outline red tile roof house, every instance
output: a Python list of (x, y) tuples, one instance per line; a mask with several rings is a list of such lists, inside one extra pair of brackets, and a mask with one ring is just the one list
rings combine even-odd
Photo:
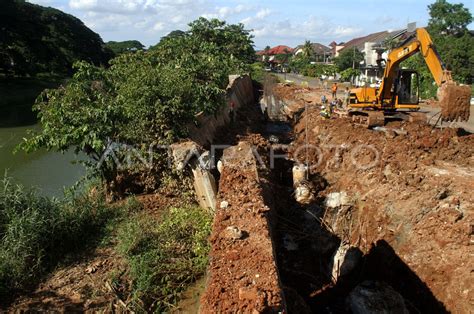
[(288, 54), (292, 54), (293, 52), (293, 48), (283, 45), (279, 45), (277, 46), (272, 48), (266, 51), (264, 50), (257, 52), (257, 55), (263, 56), (262, 62), (263, 61), (273, 61), (276, 55)]

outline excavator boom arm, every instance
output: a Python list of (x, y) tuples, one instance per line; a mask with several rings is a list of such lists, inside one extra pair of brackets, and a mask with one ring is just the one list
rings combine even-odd
[(397, 75), (400, 63), (418, 52), (421, 53), (437, 85), (440, 86), (446, 82), (452, 81), (451, 75), (449, 71), (448, 72), (435, 48), (430, 36), (424, 28), (419, 28), (411, 39), (405, 42), (402, 46), (392, 50), (389, 54), (384, 74), (384, 78), (380, 87), (379, 96), (382, 99), (391, 99), (391, 87)]

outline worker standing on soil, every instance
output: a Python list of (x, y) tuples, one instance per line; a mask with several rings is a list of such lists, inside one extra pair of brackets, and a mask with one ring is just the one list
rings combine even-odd
[(334, 84), (333, 82), (332, 91), (332, 98), (335, 99), (337, 95), (338, 85), (336, 82)]
[(327, 102), (327, 99), (325, 95), (322, 95), (321, 99), (321, 103), (324, 104), (328, 103)]
[(345, 91), (344, 92), (344, 98), (343, 109), (347, 109), (349, 107), (350, 101), (350, 92), (349, 87), (346, 87)]

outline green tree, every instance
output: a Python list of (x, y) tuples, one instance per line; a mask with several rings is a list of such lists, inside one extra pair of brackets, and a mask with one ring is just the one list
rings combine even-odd
[(310, 41), (308, 40), (306, 40), (302, 48), (302, 52), (303, 56), (309, 59), (311, 59), (314, 57), (314, 53), (312, 45)]
[(459, 35), (463, 36), (468, 30), (468, 26), (473, 20), (468, 8), (464, 8), (464, 4), (452, 4), (444, 0), (437, 0), (436, 2), (428, 6), (430, 17), (428, 27), (432, 34), (441, 35)]
[(106, 47), (113, 51), (115, 55), (117, 55), (128, 52), (134, 52), (139, 50), (143, 50), (145, 46), (140, 42), (136, 40), (130, 40), (128, 41), (124, 41), (118, 42), (114, 41), (110, 41), (106, 43)]
[(307, 59), (303, 54), (299, 54), (290, 59), (289, 66), (291, 70), (292, 71), (298, 73), (303, 73), (305, 68), (309, 66), (311, 61), (308, 57)]
[(183, 31), (179, 30), (176, 30), (172, 31), (168, 34), (161, 39), (168, 39), (184, 36), (186, 33)]
[[(452, 73), (455, 80), (461, 83), (472, 84), (474, 76), (474, 36), (468, 31), (467, 27), (472, 21), (472, 16), (468, 9), (462, 4), (451, 4), (444, 0), (437, 0), (436, 2), (428, 6), (430, 17), (427, 29), (443, 62)], [(434, 97), (436, 94), (437, 87), (423, 57), (419, 53), (418, 55), (408, 59), (400, 65), (404, 67), (417, 70), (420, 75), (420, 88), (422, 97), (427, 98)]]
[[(76, 72), (67, 86), (58, 89), (45, 91), (38, 99), (35, 107), (38, 111), (42, 126), (41, 132), (33, 134), (22, 146), (25, 150), (35, 150), (41, 148), (64, 151), (72, 147), (87, 154), (92, 160), (87, 164), (91, 174), (99, 176), (104, 182), (109, 193), (122, 196), (124, 183), (137, 191), (157, 188), (163, 175), (164, 161), (163, 151), (152, 149), (159, 145), (168, 144), (187, 135), (187, 126), (194, 121), (196, 113), (203, 112), (213, 115), (224, 106), (228, 75), (247, 72), (250, 68), (246, 52), (252, 50), (250, 35), (239, 26), (234, 27), (219, 21), (200, 20), (190, 24), (190, 29), (185, 35), (163, 41), (151, 50), (122, 55), (112, 60), (110, 68), (106, 69), (83, 62), (75, 64)], [(151, 165), (140, 160), (140, 156), (146, 156), (147, 161), (153, 158)], [(142, 182), (149, 182), (149, 186), (144, 187)], [(237, 47), (233, 52), (230, 47)]]
[(472, 15), (468, 9), (462, 4), (451, 4), (444, 0), (438, 0), (433, 4), (428, 6), (430, 15), (430, 19), (428, 25), (428, 31), (432, 38), (443, 61), (453, 73), (454, 78), (462, 83), (472, 84), (474, 76), (474, 37), (469, 31), (467, 27), (473, 20)]
[(341, 80), (344, 81), (349, 81), (353, 78), (358, 76), (362, 73), (361, 72), (359, 69), (355, 69), (349, 68), (340, 73), (341, 75)]
[(48, 8), (18, 0), (1, 0), (0, 5), (0, 66), (3, 72), (11, 72), (16, 76), (34, 75), (38, 73), (53, 73), (62, 75), (71, 73), (71, 66), (75, 61), (82, 60), (98, 65), (106, 65), (112, 54), (105, 46), (100, 36), (88, 28), (78, 19), (57, 9)]
[(357, 48), (354, 47), (352, 48), (345, 49), (341, 52), (340, 52), (339, 56), (335, 58), (334, 62), (339, 71), (341, 72), (349, 68), (359, 68), (360, 64), (360, 62), (364, 60), (364, 54), (357, 49)]

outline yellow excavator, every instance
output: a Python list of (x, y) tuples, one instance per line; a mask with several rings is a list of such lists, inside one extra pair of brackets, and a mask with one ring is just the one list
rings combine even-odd
[(419, 52), (421, 53), (438, 87), (438, 100), (441, 108), (440, 117), (443, 121), (465, 121), (469, 120), (471, 91), (470, 86), (461, 86), (453, 81), (451, 74), (446, 68), (435, 48), (428, 32), (423, 28), (419, 28), (397, 48), (391, 50), (387, 58), (382, 82), (378, 88), (370, 87), (355, 88), (350, 91), (350, 101), (349, 108), (354, 121), (359, 121), (370, 127), (383, 125), (386, 116), (391, 116), (397, 111), (403, 111), (407, 112), (419, 110), (419, 80), (417, 71), (400, 68), (400, 63)]

